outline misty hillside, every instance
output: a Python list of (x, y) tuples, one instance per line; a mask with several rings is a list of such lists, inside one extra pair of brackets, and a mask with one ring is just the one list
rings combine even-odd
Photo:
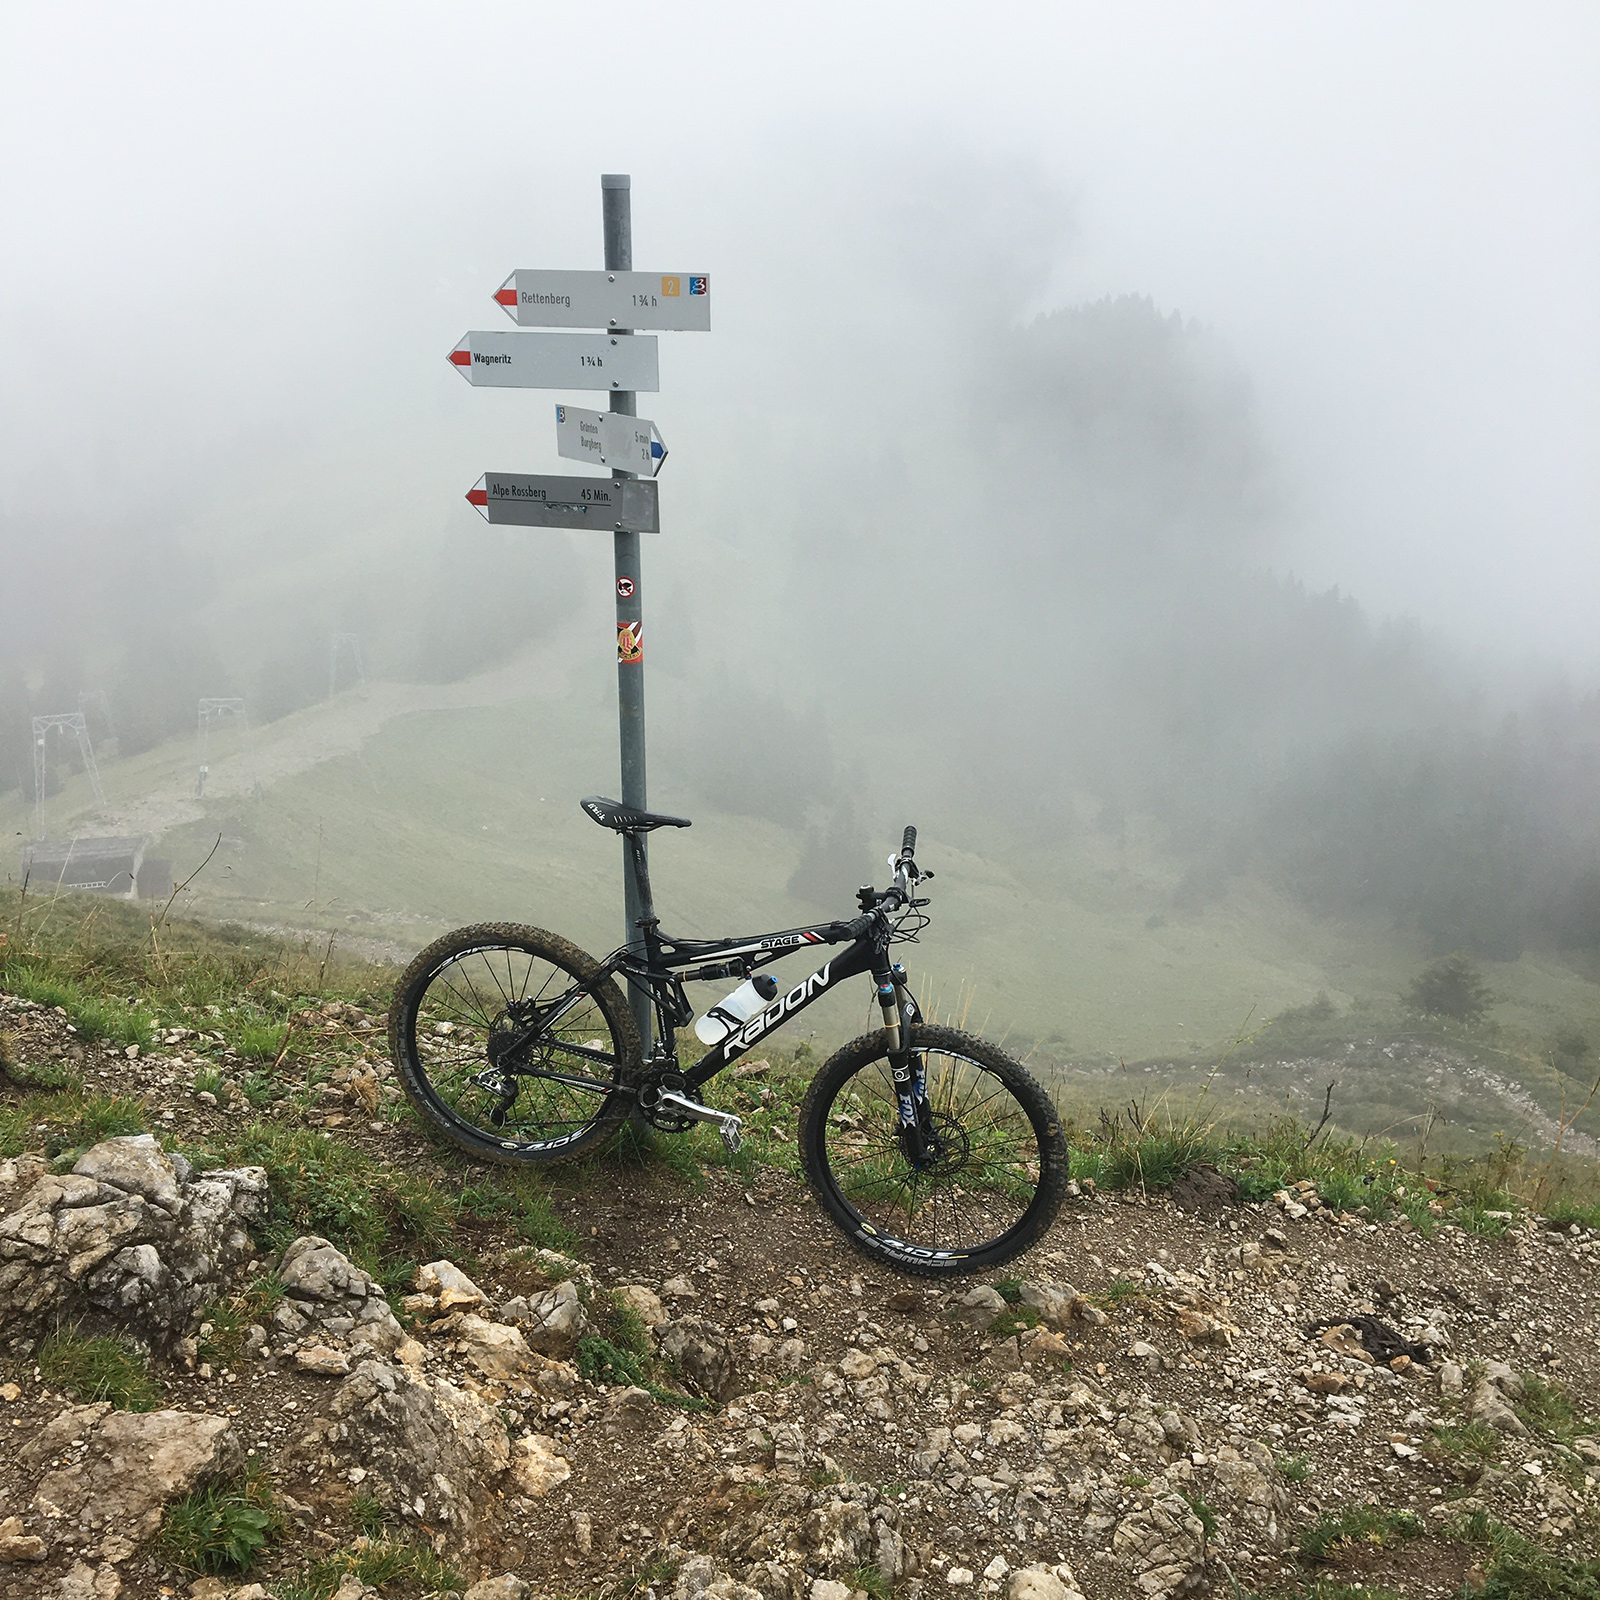
[[(740, 578), (662, 541), (661, 558), (684, 571), (655, 603), (650, 701), (657, 793), (802, 833), (805, 876), (830, 903), (870, 875), (878, 838), (904, 813), (1013, 870), (1088, 830), (1114, 858), (1133, 829), (1182, 874), (1172, 903), (1190, 909), (1221, 900), (1244, 874), (1316, 917), (1372, 917), (1425, 950), (1509, 961), (1529, 949), (1591, 963), (1600, 939), (1600, 698), (1554, 682), (1530, 687), (1460, 658), (1414, 624), (1375, 624), (1351, 596), (1314, 591), (1269, 569), (1275, 486), (1254, 423), (1249, 385), (1211, 335), (1143, 299), (1125, 298), (1052, 313), (968, 348), (974, 373), (994, 367), (997, 341), (1036, 433), (992, 448), (978, 421), (996, 399), (976, 378), (957, 390), (971, 417), (950, 412), (951, 451), (918, 481), (876, 486), (932, 508), (912, 541), (857, 494), (858, 525), (833, 526), (816, 510), (761, 578), (788, 591), (757, 662), (717, 635), (723, 611), (738, 609)], [(7, 530), (34, 568), (0, 594), (0, 789), (33, 799), (28, 716), (84, 706), (94, 738), (124, 759), (191, 736), (199, 695), (243, 695), (260, 731), (356, 677), (352, 653), (330, 660), (333, 634), (354, 634), (371, 678), (446, 685), (501, 664), (566, 620), (599, 619), (587, 567), (562, 536), (519, 537), (498, 529), (420, 539), (375, 570), (332, 582), (327, 571), (227, 567), (152, 529), (137, 557), (80, 565), (95, 529)], [(76, 767), (75, 750), (50, 746), (47, 795)], [(985, 505), (983, 485), (1023, 483), (1024, 504)], [(70, 615), (32, 604), (33, 594), (71, 590)], [(610, 714), (598, 697), (583, 708), (602, 746)], [(600, 665), (575, 635), (567, 648), (577, 670)], [(863, 607), (835, 603), (842, 573)], [(605, 788), (605, 757), (578, 782)]]

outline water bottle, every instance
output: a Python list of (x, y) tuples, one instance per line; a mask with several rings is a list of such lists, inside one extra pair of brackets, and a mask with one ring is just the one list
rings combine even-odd
[(750, 978), (712, 1007), (695, 1022), (695, 1036), (705, 1045), (714, 1046), (775, 998), (778, 990), (776, 980), (769, 975), (763, 974)]

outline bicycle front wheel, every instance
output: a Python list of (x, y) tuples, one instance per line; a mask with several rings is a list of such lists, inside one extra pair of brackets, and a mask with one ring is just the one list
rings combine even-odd
[(1058, 1115), (1048, 1096), (1025, 1068), (993, 1045), (951, 1028), (913, 1024), (909, 1049), (922, 1057), (934, 1145), (914, 1165), (901, 1134), (898, 1098), (883, 1030), (857, 1039), (829, 1059), (810, 1086), (801, 1113), (801, 1158), (807, 1178), (827, 1213), (857, 1249), (903, 1272), (926, 1276), (953, 1276), (990, 1270), (1024, 1252), (1045, 1233), (1060, 1209), (1068, 1179), (1068, 1154)]
[(492, 923), (459, 930), (436, 941), (415, 958), (397, 986), (389, 1017), (390, 1050), (404, 1090), (419, 1113), (451, 1142), (480, 1157), (506, 1163), (555, 1162), (577, 1158), (604, 1141), (624, 1123), (634, 1103), (627, 1089), (640, 1071), (640, 1048), (631, 1013), (613, 978), (599, 978), (599, 963), (568, 941), (539, 928)]

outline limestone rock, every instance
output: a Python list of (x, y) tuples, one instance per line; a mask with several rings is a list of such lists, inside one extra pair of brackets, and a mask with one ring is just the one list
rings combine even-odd
[(576, 1284), (568, 1280), (557, 1284), (555, 1288), (511, 1301), (501, 1308), (502, 1317), (518, 1325), (530, 1348), (547, 1355), (563, 1357), (571, 1353), (580, 1339), (590, 1332), (590, 1325), (581, 1303)]
[(837, 1570), (853, 1570), (865, 1565), (872, 1557), (874, 1545), (872, 1526), (865, 1506), (858, 1500), (841, 1498), (836, 1490), (808, 1513), (800, 1528), (800, 1540), (803, 1550), (817, 1563), (829, 1563)]
[(487, 1298), (481, 1289), (463, 1271), (447, 1260), (440, 1260), (419, 1266), (415, 1275), (415, 1287), (421, 1293), (435, 1297), (442, 1312), (486, 1303)]
[(977, 1285), (965, 1293), (958, 1302), (952, 1313), (955, 1319), (977, 1332), (985, 1331), (1006, 1311), (1006, 1301), (991, 1285)]
[(77, 1560), (59, 1581), (55, 1591), (58, 1600), (115, 1600), (121, 1589), (121, 1580), (114, 1567), (108, 1563), (96, 1570), (83, 1560)]
[(1184, 1307), (1178, 1311), (1176, 1325), (1181, 1336), (1193, 1343), (1231, 1347), (1236, 1330), (1230, 1324), (1192, 1307)]
[(1155, 1498), (1147, 1507), (1128, 1515), (1117, 1524), (1113, 1538), (1113, 1553), (1132, 1570), (1137, 1588), (1145, 1595), (1156, 1596), (1187, 1592), (1205, 1583), (1206, 1538), (1204, 1526), (1186, 1501), (1174, 1493)]
[(686, 1377), (708, 1395), (720, 1401), (732, 1398), (736, 1384), (733, 1351), (721, 1327), (705, 1319), (686, 1317), (662, 1324), (657, 1330), (659, 1351), (668, 1360), (676, 1364)]
[(668, 1320), (669, 1316), (658, 1296), (644, 1285), (623, 1285), (615, 1291), (618, 1304), (635, 1313), (646, 1328), (653, 1328)]
[(338, 1420), (329, 1437), (335, 1450), (368, 1470), (367, 1490), (409, 1522), (424, 1522), (444, 1535), (446, 1543), (467, 1552), (477, 1544), (480, 1504), (492, 1499), (492, 1489), (511, 1461), (508, 1433), (490, 1403), (440, 1378), (429, 1380), (404, 1367), (370, 1360), (363, 1361), (335, 1394), (332, 1410)]
[(243, 1451), (226, 1417), (172, 1410), (136, 1414), (98, 1405), (68, 1408), (18, 1453), (24, 1467), (36, 1468), (58, 1458), (70, 1440), (84, 1439), (85, 1448), (42, 1476), (32, 1500), (33, 1510), (47, 1520), (76, 1528), (85, 1537), (103, 1530), (139, 1541), (156, 1532), (165, 1505), (213, 1479), (233, 1473), (243, 1466)]
[(1272, 1451), (1259, 1441), (1248, 1441), (1238, 1449), (1223, 1445), (1216, 1453), (1214, 1472), (1219, 1494), (1254, 1530), (1255, 1535), (1269, 1550), (1280, 1551), (1288, 1542), (1288, 1535), (1280, 1519), (1286, 1517), (1293, 1504), (1292, 1496), (1279, 1477)]
[(348, 1354), (325, 1345), (318, 1344), (302, 1348), (295, 1353), (295, 1365), (301, 1371), (322, 1376), (345, 1376), (350, 1370)]
[(36, 1154), (27, 1154), (17, 1157), (0, 1160), (0, 1189), (26, 1188), (49, 1171), (50, 1162), (44, 1157)]
[(559, 1451), (556, 1441), (548, 1436), (532, 1433), (520, 1437), (512, 1447), (507, 1487), (532, 1499), (540, 1498), (571, 1476), (570, 1467)]
[(343, 1344), (353, 1351), (390, 1356), (405, 1337), (379, 1285), (325, 1238), (304, 1235), (289, 1244), (277, 1272), (285, 1293), (272, 1318), (281, 1333), (290, 1339), (314, 1333), (319, 1342)]
[(492, 1322), (471, 1313), (463, 1313), (454, 1330), (465, 1346), (465, 1353), (474, 1366), (487, 1377), (507, 1383), (519, 1380), (544, 1363), (544, 1358), (533, 1353), (517, 1328), (498, 1322)]
[(1499, 1431), (1522, 1437), (1527, 1437), (1528, 1429), (1510, 1405), (1500, 1389), (1489, 1377), (1483, 1377), (1474, 1385), (1470, 1403), (1470, 1417), (1472, 1422), (1485, 1424)]
[(644, 1429), (655, 1430), (659, 1422), (660, 1410), (656, 1402), (646, 1390), (633, 1386), (610, 1391), (604, 1402), (602, 1427), (609, 1438)]
[(1045, 1283), (1024, 1282), (1020, 1287), (1020, 1303), (1037, 1314), (1044, 1323), (1058, 1331), (1065, 1330), (1071, 1323), (1074, 1303), (1079, 1297), (1074, 1286)]
[(46, 1553), (46, 1545), (41, 1536), (25, 1534), (23, 1521), (20, 1517), (12, 1516), (0, 1521), (0, 1564), (43, 1561)]
[(1062, 1578), (1056, 1570), (1040, 1566), (1032, 1566), (1011, 1572), (1008, 1588), (1008, 1600), (1083, 1600), (1081, 1593)]
[(733, 1577), (718, 1567), (711, 1557), (703, 1554), (690, 1557), (682, 1566), (671, 1594), (673, 1600), (762, 1600), (762, 1592)]
[(158, 1349), (171, 1352), (187, 1334), (200, 1308), (218, 1297), (228, 1269), (254, 1252), (246, 1224), (265, 1214), (269, 1196), (265, 1174), (259, 1167), (195, 1174), (184, 1159), (169, 1157), (149, 1134), (105, 1140), (82, 1155), (70, 1176), (41, 1175), (0, 1223), (0, 1338), (20, 1351), (44, 1325), (98, 1310), (134, 1327)]
[(466, 1590), (463, 1600), (525, 1600), (530, 1586), (514, 1573), (507, 1572), (497, 1576), (485, 1578)]

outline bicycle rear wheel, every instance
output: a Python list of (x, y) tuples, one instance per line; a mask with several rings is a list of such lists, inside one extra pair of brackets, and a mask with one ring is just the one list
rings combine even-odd
[(453, 1143), (482, 1158), (509, 1163), (560, 1162), (586, 1154), (622, 1126), (634, 1104), (626, 1089), (640, 1070), (640, 1048), (631, 1013), (613, 978), (598, 979), (599, 963), (566, 940), (541, 929), (503, 923), (464, 928), (435, 941), (415, 958), (397, 986), (389, 1017), (390, 1050), (403, 1088), (417, 1111)]
[(987, 1271), (1021, 1254), (1045, 1233), (1060, 1209), (1068, 1179), (1068, 1154), (1058, 1115), (1048, 1096), (1025, 1068), (994, 1046), (954, 1029), (914, 1023), (909, 1048), (923, 1060), (937, 1151), (919, 1167), (908, 1158), (901, 1136), (898, 1100), (883, 1030), (859, 1038), (829, 1059), (809, 1088), (801, 1113), (801, 1156), (806, 1176), (824, 1209), (857, 1249), (904, 1272), (928, 1277)]

